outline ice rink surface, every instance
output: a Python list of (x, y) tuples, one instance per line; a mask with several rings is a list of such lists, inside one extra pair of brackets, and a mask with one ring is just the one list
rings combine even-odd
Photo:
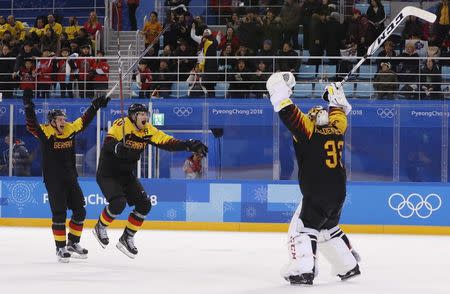
[(362, 258), (361, 266), (362, 276), (344, 283), (330, 275), (330, 266), (319, 256), (319, 276), (312, 287), (291, 286), (281, 278), (280, 272), (287, 259), (285, 242), (286, 236), (280, 233), (205, 232), (177, 231), (140, 231), (135, 240), (140, 253), (134, 261), (115, 249), (115, 245), (122, 230), (109, 230), (110, 244), (107, 249), (102, 249), (94, 238), (90, 228), (85, 230), (81, 243), (90, 251), (88, 260), (72, 260), (67, 264), (56, 263), (51, 228), (14, 228), (0, 227), (0, 293), (74, 293), (81, 294), (100, 293), (105, 294), (116, 293), (219, 294), (224, 293), (257, 294), (314, 293), (359, 293), (394, 293), (399, 294), (450, 293), (450, 237), (389, 235), (348, 235)]

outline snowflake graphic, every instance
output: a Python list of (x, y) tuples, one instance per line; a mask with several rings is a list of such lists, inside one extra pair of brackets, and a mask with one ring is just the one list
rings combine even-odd
[(266, 186), (259, 186), (253, 190), (254, 195), (254, 199), (258, 202), (263, 203), (267, 202), (268, 196), (268, 190)]
[(246, 216), (250, 218), (254, 218), (255, 217), (257, 213), (256, 212), (256, 208), (252, 206), (248, 207), (246, 209)]
[(177, 211), (174, 209), (169, 209), (167, 212), (167, 218), (171, 220), (175, 219), (177, 216)]
[(233, 204), (229, 202), (224, 202), (223, 207), (223, 212), (233, 211), (234, 209)]
[(31, 183), (23, 181), (16, 181), (12, 183), (5, 183), (7, 189), (9, 193), (8, 203), (18, 206), (17, 207), (19, 214), (22, 214), (24, 208), (30, 204), (34, 204), (34, 205), (38, 204), (35, 198), (33, 193), (35, 189), (38, 184), (31, 182)]

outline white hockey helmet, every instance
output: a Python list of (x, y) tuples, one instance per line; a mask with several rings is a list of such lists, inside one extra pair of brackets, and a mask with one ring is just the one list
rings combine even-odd
[(329, 121), (328, 113), (326, 109), (325, 109), (321, 106), (315, 106), (308, 111), (308, 117), (315, 125), (320, 126), (328, 125)]

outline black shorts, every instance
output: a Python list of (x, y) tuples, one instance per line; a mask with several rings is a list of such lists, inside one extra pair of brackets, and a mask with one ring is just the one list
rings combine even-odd
[(133, 206), (141, 199), (147, 198), (147, 194), (138, 179), (134, 176), (97, 176), (97, 182), (105, 198), (110, 202), (112, 198), (125, 197), (129, 206)]
[(319, 231), (325, 229), (330, 229), (338, 225), (340, 220), (341, 213), (343, 206), (345, 198), (341, 200), (335, 201), (329, 201), (333, 199), (328, 199), (328, 202), (322, 201), (325, 199), (315, 199), (311, 197), (304, 197), (302, 201), (302, 205), (300, 214), (300, 218), (306, 228), (311, 228)]
[(49, 201), (52, 213), (53, 214), (64, 212), (68, 209), (75, 210), (82, 209), (85, 205), (85, 200), (77, 179), (74, 175), (73, 177), (60, 178), (56, 180), (46, 180), (45, 184), (48, 194)]

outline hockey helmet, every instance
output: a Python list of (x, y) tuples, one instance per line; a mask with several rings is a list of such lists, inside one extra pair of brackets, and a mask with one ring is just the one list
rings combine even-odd
[(318, 126), (322, 126), (327, 125), (329, 121), (328, 114), (327, 110), (326, 110), (321, 106), (315, 106), (309, 110), (307, 115), (310, 120), (316, 125)]
[(137, 113), (140, 112), (148, 112), (148, 107), (146, 105), (138, 103), (133, 103), (135, 104), (131, 104), (128, 109), (128, 116), (132, 121), (132, 116)]
[(59, 109), (53, 109), (49, 111), (47, 115), (48, 122), (50, 122), (55, 119), (59, 116), (63, 116), (63, 117), (67, 118), (67, 116), (65, 112), (63, 110)]

